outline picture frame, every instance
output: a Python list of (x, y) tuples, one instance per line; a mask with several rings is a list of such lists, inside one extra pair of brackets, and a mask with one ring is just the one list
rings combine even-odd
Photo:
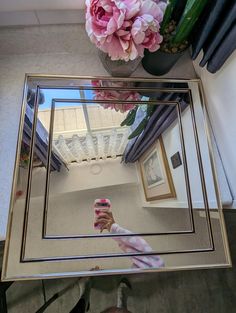
[(142, 184), (145, 196), (146, 201), (163, 200), (165, 199), (176, 198), (176, 193), (174, 184), (168, 161), (162, 137), (160, 136), (156, 142), (149, 148), (139, 160), (139, 168), (141, 176)]

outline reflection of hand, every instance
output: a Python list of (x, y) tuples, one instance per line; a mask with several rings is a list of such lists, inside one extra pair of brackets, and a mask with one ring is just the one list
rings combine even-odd
[(113, 217), (112, 212), (101, 212), (96, 219), (96, 223), (100, 225), (101, 233), (104, 229), (108, 229), (106, 230), (110, 231), (111, 227), (115, 222), (114, 218)]

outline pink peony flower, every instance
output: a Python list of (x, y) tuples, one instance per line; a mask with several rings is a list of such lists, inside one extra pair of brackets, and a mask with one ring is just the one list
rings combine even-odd
[(152, 0), (156, 3), (157, 3), (161, 10), (162, 10), (162, 11), (164, 15), (168, 2), (166, 2), (163, 0)]
[[(94, 90), (94, 99), (97, 100), (111, 100), (111, 102), (111, 103), (109, 103), (99, 104), (102, 106), (106, 109), (113, 109), (122, 113), (123, 113), (134, 108), (136, 106), (133, 104), (122, 103), (116, 104), (118, 103), (112, 103), (112, 100), (113, 101), (118, 100), (129, 101), (139, 101), (141, 98), (140, 94), (136, 92), (127, 90)], [(98, 80), (94, 80), (96, 81), (92, 81), (92, 86), (97, 87), (117, 87), (117, 89), (124, 87), (128, 88), (132, 86), (130, 82), (117, 82)]]
[(139, 50), (139, 55), (143, 57), (144, 48), (145, 48), (152, 52), (158, 50), (162, 41), (162, 36), (158, 33), (159, 29), (159, 23), (150, 15), (144, 14), (143, 16), (139, 17), (136, 18), (132, 26), (131, 32), (132, 34), (133, 40), (136, 45), (140, 51)]
[(156, 3), (152, 0), (86, 0), (86, 30), (92, 42), (96, 44), (97, 47), (109, 55), (112, 60), (123, 60), (127, 61), (136, 59), (137, 57), (142, 56), (145, 48), (155, 52), (159, 48), (162, 38), (159, 33), (160, 23), (163, 18), (163, 7), (160, 3)]

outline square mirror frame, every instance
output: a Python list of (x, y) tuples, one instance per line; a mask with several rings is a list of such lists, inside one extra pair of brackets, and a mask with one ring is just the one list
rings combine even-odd
[[(31, 74), (26, 74), (25, 81), (22, 109), (18, 137), (16, 159), (15, 161), (10, 208), (8, 223), (7, 234), (5, 246), (2, 276), (2, 281), (15, 280), (40, 279), (79, 276), (90, 276), (105, 275), (129, 273), (151, 272), (188, 269), (200, 268), (231, 267), (231, 261), (228, 244), (227, 236), (222, 209), (222, 205), (220, 200), (220, 196), (217, 179), (215, 164), (211, 141), (211, 137), (209, 123), (201, 81), (198, 79), (183, 80), (185, 79), (163, 79), (155, 78), (151, 79), (143, 78), (122, 78), (100, 77), (92, 77), (57, 75)], [(49, 274), (36, 273), (33, 275), (20, 275), (10, 276), (7, 274), (9, 249), (11, 239), (12, 225), (12, 220), (17, 180), (19, 167), (19, 159), (23, 129), (25, 114), (28, 83), (30, 80), (35, 79), (43, 80), (44, 78), (50, 80), (57, 80), (61, 79), (70, 80), (93, 80), (97, 79), (101, 80), (120, 81), (136, 81), (138, 82), (143, 81), (147, 83), (149, 82), (166, 83), (190, 83), (192, 82), (197, 84), (202, 106), (202, 111), (204, 115), (205, 128), (206, 132), (209, 152), (209, 156), (211, 164), (215, 190), (220, 222), (225, 257), (226, 261), (225, 264), (213, 264), (204, 266), (202, 265), (191, 267), (183, 266), (156, 269), (155, 268), (135, 271), (130, 269), (120, 270), (113, 269), (103, 270), (87, 271), (55, 273)], [(44, 262), (60, 261), (60, 258), (56, 259), (45, 258)], [(209, 209), (205, 211), (209, 219), (211, 219)], [(19, 262), (28, 262), (23, 260), (19, 260)], [(199, 154), (197, 158), (202, 158)], [(212, 242), (212, 247), (214, 247), (214, 242)], [(38, 91), (39, 86), (35, 87)], [(29, 180), (27, 184), (31, 184)], [(194, 250), (189, 252), (195, 252)]]

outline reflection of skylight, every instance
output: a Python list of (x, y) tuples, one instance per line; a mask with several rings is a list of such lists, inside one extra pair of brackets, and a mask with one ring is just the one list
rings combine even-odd
[[(80, 94), (79, 90), (72, 89), (68, 90), (64, 89), (42, 89), (41, 91), (44, 95), (45, 99), (44, 103), (40, 105), (39, 110), (49, 109), (51, 107), (52, 99), (56, 98), (61, 99), (80, 99)], [(61, 103), (57, 103), (57, 107), (60, 107), (77, 106), (82, 104), (76, 103), (69, 103), (59, 102)], [(93, 94), (92, 90), (84, 90), (85, 98), (88, 99), (93, 99)]]
[[(120, 124), (125, 117), (125, 114), (109, 109), (104, 109), (101, 105), (94, 103), (88, 103), (72, 102), (68, 101), (62, 102), (55, 102), (54, 123), (54, 132), (53, 137), (56, 138), (61, 135), (67, 138), (72, 138), (73, 135), (86, 132), (106, 130), (108, 131), (115, 128), (120, 128)], [(93, 94), (92, 90), (66, 89), (42, 89), (45, 101), (39, 108), (38, 116), (45, 128), (49, 131), (50, 118), (51, 112), (52, 99), (60, 99), (60, 101), (64, 99), (72, 100), (81, 99), (93, 100)]]
[[(111, 157), (113, 158), (122, 155), (127, 143), (128, 131), (125, 127), (120, 127), (120, 123), (124, 120), (125, 114), (109, 109), (105, 109), (100, 105), (95, 103), (65, 102), (57, 102), (55, 104), (53, 132), (53, 149), (66, 163), (77, 162), (79, 163), (83, 160), (87, 160)], [(66, 100), (81, 99), (93, 100), (93, 94), (92, 90), (60, 89), (45, 89), (41, 91), (44, 95), (45, 101), (39, 108), (38, 116), (41, 122), (49, 133), (50, 126), (51, 108), (53, 98), (54, 99)]]

